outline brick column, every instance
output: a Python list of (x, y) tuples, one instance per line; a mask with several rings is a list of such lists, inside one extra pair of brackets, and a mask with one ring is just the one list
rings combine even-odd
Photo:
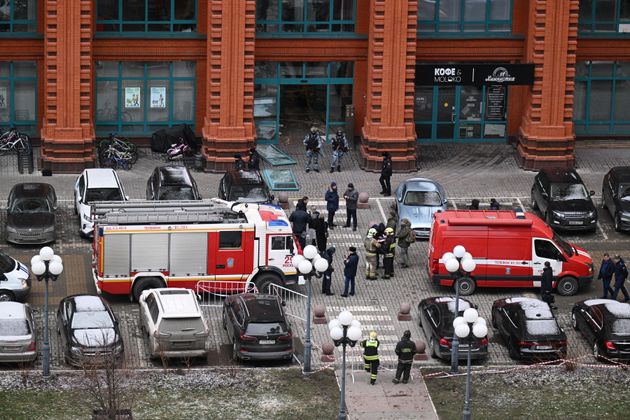
[(253, 107), (254, 85), (255, 0), (228, 1), (216, 0), (209, 0), (208, 7), (207, 74), (207, 102), (204, 121), (202, 150), (206, 163), (206, 169), (212, 171), (220, 171), (233, 166), (235, 152), (245, 155), (248, 148), (252, 146), (254, 141)]
[(45, 0), (44, 5), (45, 28), (44, 53), (44, 115), (41, 135), (42, 139), (42, 167), (57, 172), (78, 172), (87, 167), (92, 167), (95, 161), (94, 144), (94, 131), (92, 119), (92, 76), (93, 70), (91, 53), (92, 49), (92, 0)]
[(575, 162), (573, 124), (573, 100), (577, 39), (579, 0), (531, 0), (529, 7), (528, 31), (524, 61), (536, 64), (535, 81), (528, 95), (527, 106), (518, 135), (518, 157), (522, 166), (527, 169), (538, 169), (551, 166), (572, 167)]
[(367, 107), (362, 134), (361, 150), (363, 166), (366, 170), (380, 170), (382, 152), (389, 151), (393, 158), (394, 169), (398, 171), (411, 171), (416, 169), (416, 152), (414, 119), (414, 87), (417, 16), (417, 0), (371, 0), (370, 7), (371, 12), (369, 33), (368, 52)]

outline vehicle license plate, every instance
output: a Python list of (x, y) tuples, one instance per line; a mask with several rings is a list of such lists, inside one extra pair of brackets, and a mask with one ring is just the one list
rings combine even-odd
[(268, 345), (275, 344), (275, 340), (259, 340), (259, 344), (266, 345)]
[(552, 348), (552, 346), (536, 346), (535, 348), (538, 350), (551, 350)]
[(569, 221), (569, 224), (572, 225), (581, 225), (584, 223), (581, 221)]

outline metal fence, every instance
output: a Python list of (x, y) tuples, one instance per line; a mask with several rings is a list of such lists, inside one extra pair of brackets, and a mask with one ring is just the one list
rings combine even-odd
[(295, 291), (276, 284), (270, 284), (267, 293), (278, 296), (283, 303), (285, 310), (285, 314), (289, 317), (293, 319), (292, 325), (299, 328), (300, 333), (304, 334), (306, 326), (306, 311), (307, 295)]
[(200, 306), (205, 307), (222, 307), (223, 305), (224, 298), (229, 295), (243, 293), (258, 293), (258, 290), (255, 284), (251, 282), (242, 282), (214, 280), (209, 280), (207, 281), (199, 281), (196, 286), (196, 293), (198, 294), (200, 301)]

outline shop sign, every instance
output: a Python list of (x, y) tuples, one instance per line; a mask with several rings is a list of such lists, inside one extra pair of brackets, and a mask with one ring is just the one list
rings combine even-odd
[(487, 95), (486, 108), (486, 120), (493, 121), (503, 121), (505, 118), (505, 87), (501, 85), (492, 85), (487, 88), (486, 97)]
[(487, 85), (529, 85), (533, 84), (534, 78), (534, 64), (421, 64), (416, 66), (416, 85), (474, 85), (478, 86)]

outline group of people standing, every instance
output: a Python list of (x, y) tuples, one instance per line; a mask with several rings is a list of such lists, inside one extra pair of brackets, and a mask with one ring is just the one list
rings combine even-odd
[[(323, 145), (322, 135), (317, 128), (318, 127), (312, 126), (303, 141), (305, 148), (307, 161), (306, 166), (306, 173), (310, 172), (311, 168), (316, 172), (319, 172), (319, 158)], [(348, 152), (349, 148), (348, 142), (344, 132), (340, 127), (331, 141), (331, 147), (332, 151), (330, 173), (333, 173), (334, 171), (341, 172), (341, 166), (344, 155)]]
[(409, 266), (408, 250), (410, 245), (415, 242), (415, 233), (411, 228), (411, 222), (407, 219), (402, 219), (400, 223), (400, 230), (396, 235), (397, 219), (397, 215), (395, 209), (391, 208), (387, 224), (380, 223), (369, 228), (364, 241), (366, 264), (366, 279), (371, 280), (378, 279), (377, 271), (380, 266), (381, 255), (383, 258), (383, 279), (388, 279), (394, 276), (394, 261), (397, 250), (400, 252), (400, 267), (405, 268)]
[[(630, 296), (625, 286), (625, 281), (628, 276), (628, 270), (624, 261), (619, 255), (615, 255), (613, 259), (611, 259), (608, 253), (604, 253), (599, 272), (598, 279), (602, 280), (603, 290), (603, 294), (602, 299), (611, 299), (616, 300), (620, 290), (623, 294), (624, 298), (624, 302), (630, 301)], [(614, 276), (614, 290), (611, 286), (611, 283)]]

